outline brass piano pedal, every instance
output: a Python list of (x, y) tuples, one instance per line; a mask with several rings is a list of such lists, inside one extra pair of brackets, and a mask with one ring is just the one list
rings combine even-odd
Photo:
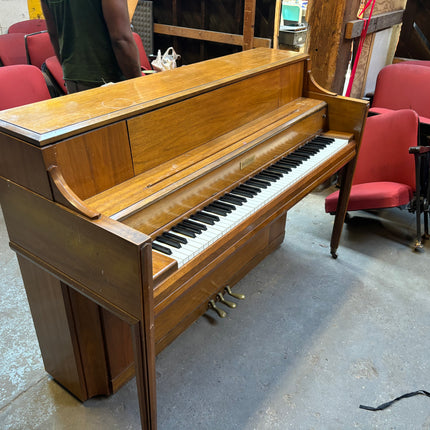
[(219, 317), (221, 318), (225, 318), (227, 315), (227, 313), (221, 309), (217, 307), (214, 300), (210, 300), (209, 303), (209, 307), (216, 311)]
[(217, 296), (220, 302), (221, 303), (231, 308), (236, 308), (237, 304), (233, 302), (229, 301), (225, 299), (222, 293), (218, 293)]
[(245, 299), (245, 295), (240, 293), (233, 293), (230, 286), (226, 286), (225, 291), (231, 296), (238, 299), (243, 300)]

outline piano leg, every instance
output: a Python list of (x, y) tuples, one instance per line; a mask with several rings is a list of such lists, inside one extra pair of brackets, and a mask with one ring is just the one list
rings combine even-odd
[(333, 258), (337, 259), (337, 248), (338, 248), (347, 210), (349, 200), (349, 196), (352, 184), (353, 174), (355, 169), (356, 157), (346, 165), (340, 172), (341, 178), (341, 187), (339, 192), (339, 196), (331, 238), (330, 247), (330, 251)]

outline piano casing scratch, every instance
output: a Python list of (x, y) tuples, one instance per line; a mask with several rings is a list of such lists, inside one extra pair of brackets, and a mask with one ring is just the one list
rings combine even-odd
[[(62, 385), (82, 401), (96, 395), (113, 393), (136, 374), (142, 428), (156, 428), (155, 378), (155, 355), (207, 310), (209, 301), (239, 280), (284, 240), (286, 211), (342, 167), (342, 188), (331, 241), (331, 252), (335, 257), (343, 222), (356, 158), (368, 106), (362, 101), (344, 98), (321, 89), (311, 78), (308, 55), (261, 48), (184, 67), (175, 70), (1, 112), (0, 117), (0, 198), (12, 248), (17, 254), (46, 370)], [(215, 237), (201, 243), (202, 248), (182, 258), (153, 250), (151, 244), (158, 237), (207, 207), (288, 155), (317, 135), (332, 136), (344, 143), (317, 162), (312, 159), (309, 169), (297, 180), (290, 182)]]

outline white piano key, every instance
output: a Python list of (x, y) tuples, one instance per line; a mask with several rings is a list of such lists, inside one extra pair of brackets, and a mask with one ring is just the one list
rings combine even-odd
[[(183, 235), (187, 240), (187, 244), (183, 245), (179, 249), (163, 244), (167, 248), (171, 249), (172, 253), (170, 257), (174, 258), (178, 263), (179, 267), (183, 265), (196, 256), (209, 246), (219, 239), (254, 213), (259, 210), (309, 173), (318, 165), (322, 163), (348, 144), (348, 141), (344, 139), (335, 139), (335, 140), (315, 154), (310, 156), (309, 158), (274, 182), (270, 182), (270, 186), (266, 188), (261, 188), (259, 193), (252, 198), (246, 197), (247, 201), (241, 205), (237, 205), (235, 210), (225, 216), (218, 215), (220, 220), (213, 225), (206, 224), (199, 221), (198, 222), (205, 225), (207, 229), (196, 235), (196, 238), (191, 238)], [(180, 235), (179, 233), (173, 232), (173, 234)], [(206, 210), (200, 211), (204, 214)]]

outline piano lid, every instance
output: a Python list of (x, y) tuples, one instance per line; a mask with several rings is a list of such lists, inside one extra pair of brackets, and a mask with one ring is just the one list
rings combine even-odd
[(183, 99), (191, 95), (203, 93), (233, 82), (248, 78), (264, 69), (268, 70), (277, 68), (306, 59), (309, 55), (285, 51), (262, 48), (258, 48), (235, 54), (185, 66), (166, 72), (159, 73), (44, 101), (7, 110), (0, 112), (0, 131), (17, 136), (37, 146), (43, 146), (89, 130), (145, 112)]

